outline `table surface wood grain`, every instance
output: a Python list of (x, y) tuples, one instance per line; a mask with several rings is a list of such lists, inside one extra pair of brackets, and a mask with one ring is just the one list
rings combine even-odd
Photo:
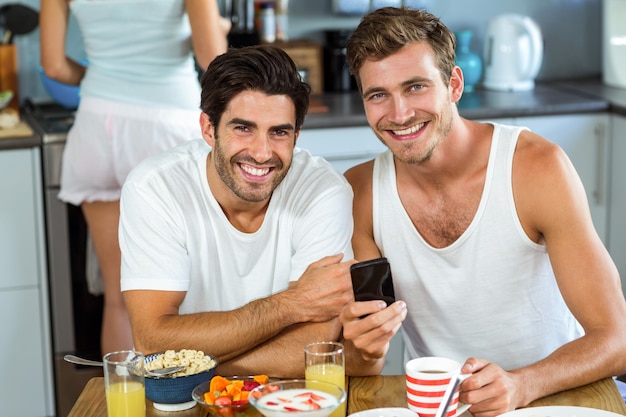
[[(383, 407), (406, 407), (405, 379), (404, 375), (387, 376), (353, 377), (349, 378), (348, 399), (347, 413), (349, 414), (364, 410)], [(588, 385), (554, 394), (535, 401), (528, 406), (579, 406), (600, 409), (620, 414), (626, 415), (626, 406), (614, 381), (610, 377)], [(101, 376), (90, 379), (67, 417), (106, 417), (106, 402), (104, 388), (104, 380)], [(146, 400), (147, 417), (205, 417), (206, 413), (201, 407), (196, 406), (188, 410), (173, 412), (166, 412), (155, 409), (150, 401)], [(465, 413), (463, 417), (472, 415)]]

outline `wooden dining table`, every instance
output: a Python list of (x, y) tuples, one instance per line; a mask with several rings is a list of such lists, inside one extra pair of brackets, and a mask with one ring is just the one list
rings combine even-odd
[[(404, 375), (381, 375), (365, 377), (347, 377), (347, 415), (360, 411), (383, 407), (406, 407), (406, 384)], [(541, 406), (579, 406), (605, 410), (626, 416), (626, 405), (613, 379), (607, 378), (590, 384), (544, 397), (531, 403), (528, 407)], [(89, 380), (67, 417), (107, 417), (104, 381), (103, 377), (96, 377)], [(168, 412), (155, 409), (150, 401), (146, 400), (146, 417), (206, 417), (206, 412), (199, 405), (185, 411)], [(465, 412), (462, 417), (470, 416), (469, 412)]]

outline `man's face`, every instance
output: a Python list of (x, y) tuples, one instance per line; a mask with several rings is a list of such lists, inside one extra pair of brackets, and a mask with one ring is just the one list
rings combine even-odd
[(396, 53), (379, 61), (367, 60), (359, 71), (362, 86), (364, 105), (368, 122), (381, 141), (388, 146), (398, 160), (408, 163), (419, 163), (429, 160), (437, 146), (448, 134), (452, 121), (452, 88), (444, 84), (431, 47), (425, 41), (408, 45)]
[(202, 114), (201, 120), (204, 138), (212, 148), (212, 162), (223, 184), (237, 197), (246, 202), (264, 202), (269, 199), (273, 191), (285, 177), (291, 164), (296, 137), (295, 130), (295, 106), (289, 97), (281, 95), (269, 95), (254, 91), (244, 91), (235, 96), (229, 103), (220, 120), (220, 125), (214, 130), (206, 114)]

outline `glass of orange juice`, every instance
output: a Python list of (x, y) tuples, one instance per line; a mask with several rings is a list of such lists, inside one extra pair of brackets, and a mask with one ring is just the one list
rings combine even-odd
[[(305, 379), (309, 383), (311, 388), (315, 388), (314, 381), (319, 381), (328, 382), (336, 385), (345, 390), (345, 369), (344, 346), (338, 342), (313, 342), (305, 346)], [(346, 417), (346, 402), (344, 401), (336, 410), (331, 413), (330, 417)]]
[(129, 350), (107, 353), (103, 358), (104, 368), (105, 387), (108, 417), (146, 417), (146, 411), (144, 373), (144, 355), (140, 352)]

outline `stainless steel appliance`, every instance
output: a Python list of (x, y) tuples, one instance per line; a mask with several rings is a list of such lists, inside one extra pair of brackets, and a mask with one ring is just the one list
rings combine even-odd
[[(93, 296), (88, 292), (86, 278), (87, 240), (87, 228), (80, 208), (60, 201), (57, 197), (60, 186), (60, 177), (62, 156), (68, 131), (74, 121), (74, 111), (66, 109), (50, 101), (35, 101), (26, 99), (25, 104), (25, 116), (42, 137), (42, 155), (47, 248), (52, 325), (56, 386), (57, 408), (78, 393), (69, 393), (63, 391), (75, 388), (65, 381), (77, 380), (82, 369), (63, 362), (62, 357), (68, 353), (95, 359), (101, 359), (100, 348), (100, 335), (103, 303), (102, 296)], [(64, 375), (64, 381), (59, 381), (59, 375)]]

